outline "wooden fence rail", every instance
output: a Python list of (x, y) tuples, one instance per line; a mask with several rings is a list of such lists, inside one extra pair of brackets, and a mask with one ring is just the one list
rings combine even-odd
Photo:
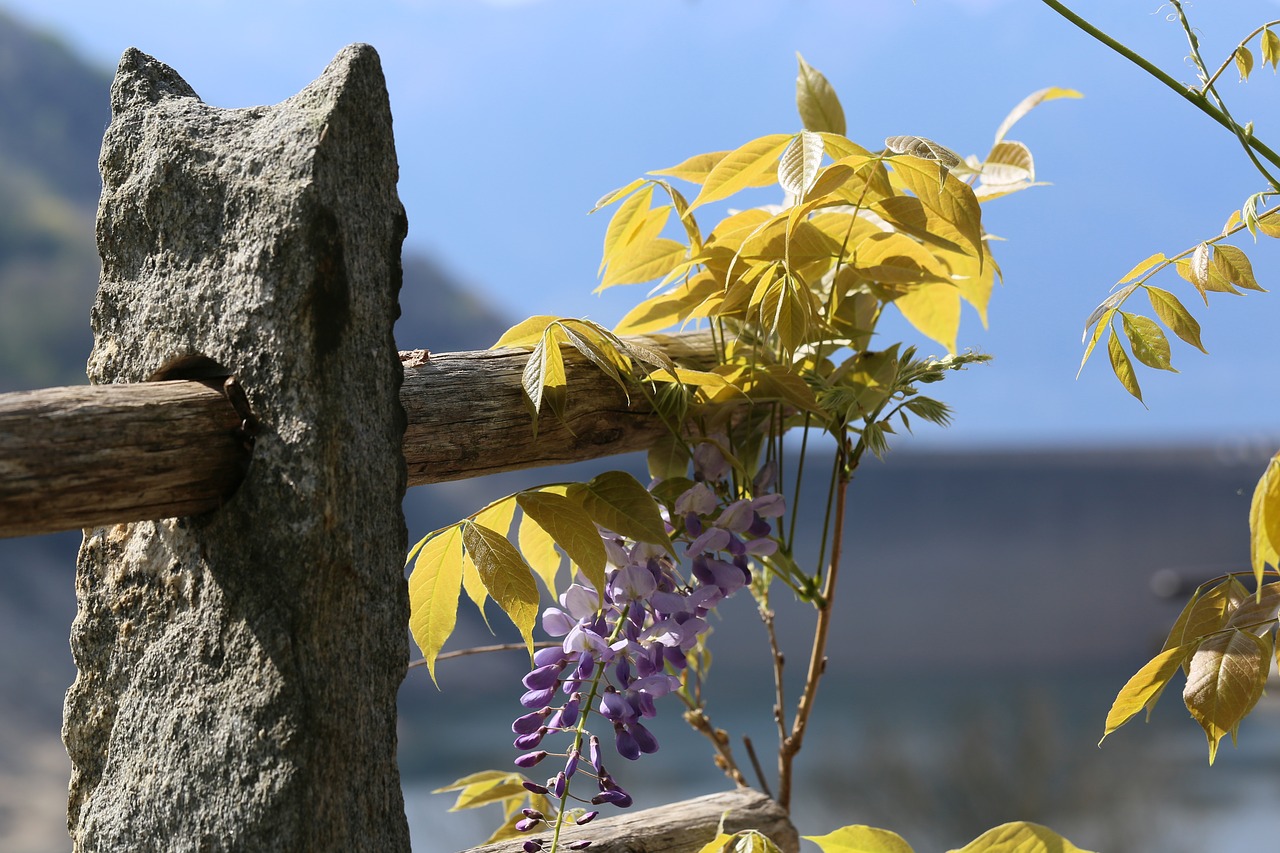
[[(237, 434), (242, 419), (221, 391), (195, 380), (53, 388), (0, 395), (0, 538), (197, 514), (218, 508), (235, 492), (251, 456)], [(403, 447), (410, 486), (442, 482), (504, 471), (583, 460), (643, 449), (666, 430), (639, 396), (628, 397), (575, 350), (565, 348), (565, 361), (571, 392), (564, 422), (545, 416), (535, 437), (521, 397), (520, 379), (528, 353), (514, 349), (432, 354), (421, 363), (407, 362), (400, 398), (408, 420)], [(686, 366), (706, 366), (713, 358), (711, 338), (704, 332), (644, 337), (646, 343)]]

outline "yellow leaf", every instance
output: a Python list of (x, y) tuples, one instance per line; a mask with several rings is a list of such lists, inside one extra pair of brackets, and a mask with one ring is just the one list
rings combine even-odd
[(1090, 853), (1076, 846), (1047, 827), (1032, 823), (1019, 821), (1005, 824), (987, 831), (961, 849), (949, 853)]
[(907, 155), (896, 156), (890, 161), (896, 178), (931, 212), (956, 229), (962, 240), (970, 246), (975, 253), (982, 253), (982, 230), (980, 206), (972, 188), (948, 172), (943, 172), (940, 182), (938, 164)]
[(1243, 251), (1237, 247), (1227, 244), (1217, 244), (1214, 249), (1212, 263), (1221, 275), (1231, 283), (1246, 289), (1265, 292), (1255, 279), (1251, 263)]
[(597, 275), (603, 272), (614, 253), (634, 242), (640, 242), (656, 237), (661, 231), (670, 210), (667, 206), (654, 212), (652, 205), (653, 187), (650, 185), (630, 196), (614, 213), (606, 230), (602, 258)]
[(1268, 28), (1263, 30), (1261, 41), (1261, 49), (1264, 66), (1269, 62), (1273, 65), (1273, 73), (1280, 65), (1280, 37)]
[(960, 155), (948, 148), (930, 139), (914, 135), (897, 135), (886, 138), (885, 143), (887, 150), (897, 154), (904, 154), (921, 159), (937, 163), (948, 169), (954, 168), (964, 162)]
[(611, 257), (600, 285), (595, 290), (596, 294), (615, 285), (644, 283), (664, 277), (686, 259), (688, 250), (686, 246), (676, 241), (664, 238), (657, 238), (628, 246)]
[[(490, 529), (500, 531), (505, 535), (511, 526), (516, 504), (513, 495), (503, 498), (487, 506), (475, 515), (472, 520)], [(488, 598), (488, 592), (484, 582), (470, 553), (464, 555), (463, 568), (463, 588), (469, 598), (479, 610), (487, 626), (488, 620), (484, 605)]]
[(984, 184), (1003, 187), (1008, 185), (1034, 182), (1035, 174), (1033, 157), (1026, 145), (1020, 142), (1003, 140), (994, 146), (982, 165), (981, 179)]
[(457, 780), (450, 784), (433, 790), (431, 793), (438, 794), (464, 789), (469, 786), (483, 783), (498, 784), (509, 779), (514, 776), (519, 775), (511, 771), (489, 770), (474, 773)]
[(913, 849), (897, 834), (887, 830), (861, 825), (850, 825), (823, 836), (803, 836), (804, 839), (814, 843), (825, 853), (913, 853)]
[(590, 517), (575, 501), (558, 494), (532, 490), (519, 493), (517, 500), (527, 519), (531, 518), (539, 526), (548, 533), (598, 591), (603, 591), (605, 586), (606, 551), (599, 531)]
[(775, 163), (782, 152), (790, 143), (793, 137), (786, 134), (774, 134), (753, 140), (731, 152), (718, 162), (707, 177), (699, 194), (689, 206), (690, 211), (702, 205), (723, 199), (754, 184), (763, 174), (772, 172)]
[(1149, 711), (1169, 681), (1196, 646), (1195, 642), (1166, 649), (1141, 668), (1120, 690), (1107, 715), (1103, 739), (1122, 726), (1144, 709)]
[(537, 618), (540, 599), (531, 569), (505, 535), (476, 523), (464, 521), (462, 527), (463, 542), (489, 594), (519, 630), (531, 655), (533, 648), (532, 630)]
[(690, 319), (692, 309), (701, 304), (710, 296), (722, 289), (720, 282), (709, 272), (703, 271), (669, 291), (650, 298), (640, 303), (627, 313), (614, 329), (616, 334), (642, 334), (663, 330), (683, 323)]
[(728, 845), (734, 840), (735, 836), (721, 832), (712, 840), (699, 849), (697, 853), (724, 853)]
[(797, 201), (801, 200), (813, 186), (817, 178), (823, 155), (823, 141), (819, 134), (805, 130), (796, 136), (784, 151), (778, 163), (777, 174), (778, 181), (783, 190), (793, 195)]
[(1234, 55), (1235, 63), (1242, 82), (1246, 82), (1253, 68), (1254, 61), (1252, 53), (1247, 47), (1241, 45), (1236, 48)]
[(553, 599), (557, 596), (556, 580), (563, 558), (555, 546), (554, 539), (532, 518), (526, 514), (522, 518), (518, 530), (518, 546), (523, 556), (533, 570), (543, 581)]
[(455, 627), (463, 571), (461, 530), (457, 524), (442, 531), (418, 546), (417, 557), (408, 583), (411, 612), (410, 617), (410, 630), (425, 659), (433, 681), (438, 684), (434, 671), (437, 656)]
[[(1100, 338), (1104, 332), (1111, 334), (1111, 323), (1117, 310), (1114, 306), (1099, 313), (1093, 334), (1090, 338), (1077, 373), (1078, 378)], [(1088, 335), (1089, 324), (1086, 323), (1084, 334)]]
[(960, 320), (960, 293), (954, 285), (942, 283), (928, 283), (912, 289), (892, 302), (918, 331), (947, 348), (948, 352), (956, 353), (956, 342)]
[(560, 345), (561, 335), (556, 325), (551, 325), (545, 330), (541, 341), (529, 356), (522, 373), (522, 385), (534, 422), (534, 429), (536, 434), (537, 420), (545, 403), (557, 417), (563, 417), (565, 401), (567, 397), (567, 380)]
[(1166, 263), (1168, 260), (1163, 253), (1157, 253), (1150, 256), (1135, 266), (1123, 277), (1116, 284), (1125, 284), (1137, 278), (1147, 271), (1160, 264)]
[(674, 552), (657, 505), (650, 493), (628, 473), (620, 471), (608, 471), (585, 483), (574, 483), (568, 488), (567, 496), (578, 503), (597, 524), (609, 531), (643, 542), (661, 545), (670, 552)]
[(1205, 731), (1209, 744), (1209, 763), (1213, 764), (1221, 738), (1233, 732), (1258, 701), (1265, 687), (1271, 661), (1271, 650), (1266, 640), (1248, 631), (1236, 629), (1213, 635), (1202, 642), (1191, 659), (1183, 698), (1189, 711)]
[(540, 342), (545, 331), (550, 324), (555, 322), (558, 318), (552, 315), (536, 315), (525, 320), (510, 328), (490, 349), (495, 349), (507, 347), (534, 347)]
[(1134, 356), (1142, 363), (1148, 367), (1176, 372), (1172, 367), (1170, 361), (1170, 348), (1167, 338), (1155, 322), (1147, 317), (1120, 311), (1124, 332), (1130, 343)]
[(1267, 563), (1280, 569), (1280, 453), (1277, 453), (1269, 462), (1253, 493), (1249, 517), (1251, 550), (1251, 564), (1255, 577), (1260, 585)]
[[(694, 156), (676, 166), (661, 170), (653, 171), (648, 174), (673, 177), (696, 184), (703, 184), (714, 168), (727, 156), (734, 152), (724, 151), (719, 151)], [(767, 170), (745, 186), (750, 187), (763, 187), (774, 183), (774, 176)]]
[(922, 283), (928, 281), (949, 283), (945, 271), (935, 256), (918, 243), (901, 233), (875, 231), (856, 244), (849, 264), (866, 280), (889, 284), (903, 284)]
[(646, 382), (679, 382), (683, 384), (698, 387), (708, 386), (718, 388), (728, 384), (726, 379), (719, 374), (685, 368), (677, 367), (672, 371), (664, 369), (654, 371), (641, 379)]
[(1083, 98), (1082, 94), (1075, 90), (1056, 87), (1049, 87), (1035, 92), (1023, 99), (1006, 117), (997, 130), (995, 136), (995, 144), (999, 144), (1013, 125), (1040, 103), (1061, 98)]
[(598, 210), (626, 197), (646, 183), (646, 179), (642, 178), (637, 178), (622, 187), (607, 193), (598, 200), (589, 213), (593, 213)]
[(1117, 378), (1126, 390), (1142, 402), (1141, 390), (1131, 363), (1116, 336), (1112, 334), (1108, 340), (1108, 351), (1113, 371)]
[(1178, 299), (1172, 293), (1147, 284), (1146, 288), (1149, 300), (1156, 314), (1162, 322), (1182, 340), (1196, 347), (1201, 351), (1207, 353), (1201, 341), (1201, 332), (1200, 325)]
[(804, 128), (809, 131), (820, 132), (827, 132), (843, 136), (846, 132), (846, 121), (842, 106), (833, 88), (825, 76), (808, 64), (797, 51), (797, 59), (799, 67), (796, 83), (796, 104)]

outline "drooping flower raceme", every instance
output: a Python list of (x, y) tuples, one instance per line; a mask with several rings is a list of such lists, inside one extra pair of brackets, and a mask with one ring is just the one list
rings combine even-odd
[[(544, 783), (525, 782), (527, 789), (559, 800), (561, 814), (553, 820), (557, 828), (566, 818), (565, 805), (569, 798), (595, 806), (606, 804), (627, 808), (633, 800), (607, 770), (600, 737), (587, 728), (588, 715), (595, 713), (610, 727), (614, 751), (628, 761), (658, 750), (659, 743), (644, 721), (657, 715), (656, 700), (682, 687), (679, 675), (687, 666), (687, 656), (708, 629), (707, 615), (721, 601), (751, 581), (751, 558), (770, 555), (777, 547), (768, 520), (783, 515), (783, 497), (773, 494), (727, 501), (726, 465), (715, 445), (703, 444), (695, 451), (695, 471), (700, 479), (674, 501), (667, 531), (689, 562), (690, 578), (682, 577), (677, 563), (661, 546), (632, 542), (602, 529), (608, 560), (604, 590), (596, 590), (581, 575), (559, 596), (559, 606), (546, 608), (541, 617), (542, 629), (561, 644), (539, 650), (533, 657), (534, 668), (522, 679), (526, 691), (519, 700), (527, 711), (513, 722), (514, 746), (523, 752), (514, 763), (529, 770), (553, 755), (564, 761)], [(595, 791), (589, 798), (569, 795), (570, 784), (579, 773), (592, 777)], [(529, 809), (516, 827), (527, 832), (553, 821)], [(573, 739), (562, 754), (542, 748), (544, 737), (567, 734)], [(544, 849), (542, 839), (532, 837), (524, 846), (531, 853)], [(589, 822), (597, 812), (577, 813), (577, 823)]]

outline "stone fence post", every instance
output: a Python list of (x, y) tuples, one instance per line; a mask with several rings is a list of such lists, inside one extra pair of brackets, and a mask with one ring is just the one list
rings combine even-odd
[(96, 336), (88, 376), (96, 384), (235, 374), (260, 425), (243, 482), (221, 508), (198, 516), (88, 529), (79, 558), (72, 647), (79, 674), (66, 699), (64, 739), (73, 762), (68, 823), (77, 851), (408, 851), (409, 843), (396, 758), (396, 694), (407, 665), (406, 533), (400, 506), (407, 476), (400, 448), (405, 419), (398, 397), (402, 374), (393, 339), (405, 218), (396, 193), (397, 169), (387, 95), (376, 51), (359, 44), (344, 49), (312, 85), (276, 106), (229, 110), (206, 106), (174, 70), (133, 49), (124, 53), (111, 90), (113, 117), (100, 155), (104, 187), (96, 226), (103, 274), (91, 322)]

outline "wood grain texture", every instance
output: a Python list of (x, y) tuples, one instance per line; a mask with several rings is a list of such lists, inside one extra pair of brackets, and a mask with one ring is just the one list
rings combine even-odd
[[(631, 813), (623, 812), (608, 818), (601, 817), (585, 826), (569, 828), (562, 833), (561, 844), (578, 840), (591, 840), (591, 853), (694, 853), (714, 839), (723, 819), (724, 830), (729, 834), (746, 829), (756, 829), (771, 839), (783, 853), (796, 853), (799, 848), (799, 837), (786, 812), (765, 794), (750, 788), (742, 788)], [(473, 848), (463, 853), (522, 853), (523, 838)], [(529, 837), (550, 839), (550, 832), (529, 832)]]
[(19, 536), (200, 513), (219, 506), (238, 486), (250, 454), (234, 436), (240, 420), (224, 395), (194, 380), (56, 388), (0, 395), (0, 536)]
[[(222, 394), (194, 380), (65, 387), (0, 395), (0, 538), (200, 514), (219, 508), (235, 490), (250, 460), (236, 435), (240, 420)], [(638, 395), (628, 396), (581, 355), (566, 346), (564, 356), (570, 391), (565, 421), (544, 414), (535, 438), (519, 383), (529, 352), (515, 349), (433, 354), (419, 365), (407, 366), (399, 398), (409, 420), (403, 445), (409, 485), (423, 485), (512, 470), (577, 461), (645, 449), (667, 429)], [(684, 366), (706, 368), (715, 361), (712, 340), (706, 332), (638, 337)]]
[[(529, 354), (525, 350), (507, 349), (432, 355), (424, 365), (406, 368), (400, 399), (409, 419), (403, 447), (411, 486), (461, 479), (492, 473), (578, 461), (645, 449), (667, 430), (638, 394), (627, 395), (610, 379), (570, 346), (563, 349), (569, 392), (564, 422), (544, 412), (535, 438), (532, 421), (522, 399), (521, 376)], [(684, 366), (706, 368), (714, 363), (714, 345), (707, 332), (636, 337)]]

